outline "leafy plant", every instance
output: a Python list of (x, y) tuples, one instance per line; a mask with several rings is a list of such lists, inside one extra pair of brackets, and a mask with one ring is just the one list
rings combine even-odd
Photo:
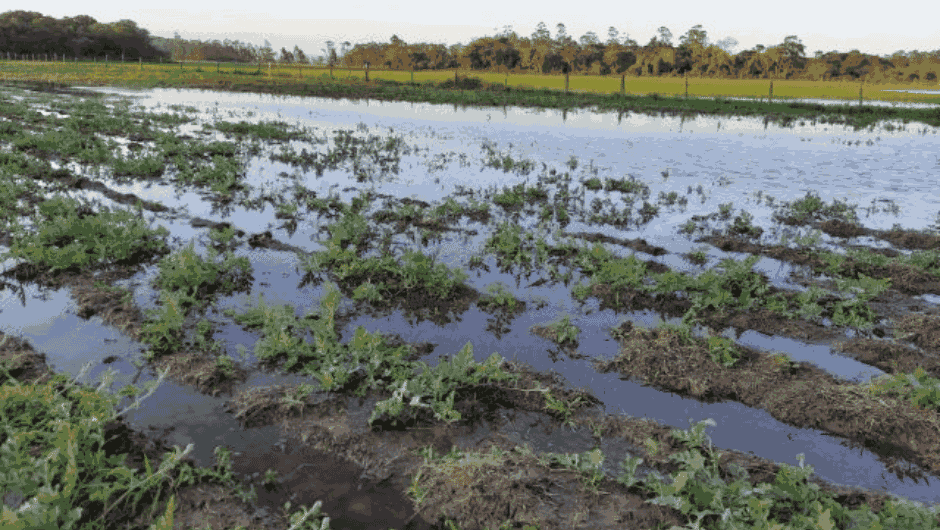
[(707, 339), (708, 350), (710, 357), (713, 361), (725, 367), (732, 367), (740, 358), (737, 348), (735, 348), (732, 341), (724, 337), (716, 336), (712, 336)]
[(491, 296), (482, 299), (478, 304), (482, 307), (501, 307), (505, 308), (510, 312), (515, 312), (518, 301), (507, 289), (505, 285), (501, 283), (494, 283), (486, 287)]
[(166, 238), (170, 233), (163, 227), (149, 228), (148, 223), (137, 214), (126, 210), (110, 210), (102, 206), (97, 213), (91, 213), (75, 199), (59, 196), (55, 196), (40, 203), (32, 231), (20, 228), (14, 233), (12, 243), (4, 258), (21, 258), (54, 271), (75, 268), (104, 265), (167, 252)]

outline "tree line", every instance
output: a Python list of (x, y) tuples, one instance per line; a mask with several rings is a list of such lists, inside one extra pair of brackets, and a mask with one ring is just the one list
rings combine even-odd
[(0, 54), (5, 58), (7, 53), (19, 55), (40, 55), (88, 58), (122, 58), (136, 60), (140, 58), (150, 60), (161, 57), (161, 53), (152, 43), (149, 31), (138, 26), (134, 21), (126, 19), (110, 23), (101, 23), (91, 16), (83, 15), (58, 19), (46, 16), (40, 13), (19, 10), (0, 13)]
[(642, 45), (628, 36), (622, 37), (614, 26), (609, 27), (604, 42), (591, 30), (576, 40), (568, 34), (564, 23), (557, 24), (554, 37), (542, 21), (530, 36), (521, 36), (508, 26), (494, 36), (477, 37), (468, 44), (446, 45), (429, 43), (407, 43), (394, 34), (388, 43), (359, 43), (327, 41), (320, 55), (309, 56), (300, 48), (274, 50), (267, 40), (262, 47), (232, 39), (206, 41), (156, 37), (129, 19), (105, 24), (85, 15), (56, 19), (34, 12), (12, 11), (0, 14), (0, 53), (73, 55), (84, 58), (109, 56), (129, 58), (218, 61), (246, 63), (319, 64), (339, 67), (362, 68), (366, 66), (398, 70), (463, 69), (485, 71), (546, 74), (557, 73), (645, 76), (678, 76), (779, 79), (893, 81), (935, 81), (940, 73), (940, 52), (898, 51), (887, 57), (859, 52), (817, 51), (810, 58), (798, 36), (789, 35), (780, 43), (733, 53), (738, 43), (732, 36), (712, 42), (702, 25), (693, 26), (674, 43), (672, 32), (663, 25), (649, 41)]

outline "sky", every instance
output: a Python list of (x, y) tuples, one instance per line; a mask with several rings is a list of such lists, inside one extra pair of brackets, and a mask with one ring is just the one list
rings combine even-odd
[(814, 0), (792, 0), (784, 2), (673, 0), (669, 2), (605, 2), (586, 0), (588, 4), (547, 0), (537, 3), (500, 0), (477, 0), (472, 3), (388, 0), (352, 0), (317, 2), (250, 2), (243, 0), (165, 0), (154, 4), (109, 0), (33, 0), (26, 5), (0, 10), (23, 9), (58, 18), (88, 14), (103, 23), (130, 18), (153, 35), (172, 38), (176, 31), (185, 39), (222, 40), (228, 38), (261, 46), (266, 38), (274, 49), (300, 47), (309, 56), (321, 55), (326, 41), (358, 43), (388, 42), (393, 33), (408, 43), (466, 44), (475, 38), (497, 35), (508, 25), (521, 36), (530, 36), (542, 20), (555, 38), (557, 23), (565, 23), (567, 34), (576, 39), (591, 30), (606, 42), (610, 25), (619, 29), (621, 40), (627, 36), (645, 45), (662, 25), (673, 33), (673, 44), (692, 27), (701, 23), (710, 43), (732, 36), (739, 43), (732, 51), (737, 52), (762, 44), (767, 47), (782, 43), (787, 35), (799, 36), (809, 57), (817, 50), (846, 52), (854, 49), (879, 55), (889, 55), (899, 50), (940, 50), (940, 23), (916, 10), (879, 7)]

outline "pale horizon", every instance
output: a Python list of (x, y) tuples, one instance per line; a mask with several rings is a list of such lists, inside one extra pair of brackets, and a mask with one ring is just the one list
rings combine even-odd
[(155, 36), (172, 38), (175, 32), (187, 40), (237, 40), (259, 46), (268, 40), (274, 50), (298, 46), (310, 57), (322, 56), (327, 40), (335, 41), (338, 51), (342, 42), (349, 41), (352, 45), (372, 42), (387, 43), (394, 34), (408, 43), (467, 44), (476, 38), (496, 35), (509, 25), (519, 36), (530, 36), (542, 20), (554, 38), (560, 21), (565, 24), (567, 34), (576, 40), (589, 31), (594, 31), (601, 42), (607, 42), (609, 26), (618, 28), (620, 41), (629, 36), (643, 46), (665, 25), (671, 32), (673, 45), (692, 27), (701, 23), (710, 43), (731, 37), (738, 41), (734, 53), (761, 45), (768, 47), (782, 43), (788, 35), (798, 35), (809, 58), (816, 50), (847, 52), (853, 49), (885, 57), (897, 51), (931, 51), (940, 49), (940, 31), (930, 17), (911, 17), (910, 12), (864, 14), (866, 10), (852, 9), (802, 0), (795, 0), (766, 20), (765, 11), (739, 0), (716, 4), (687, 1), (669, 4), (669, 15), (657, 15), (655, 6), (631, 6), (626, 14), (610, 17), (597, 2), (596, 14), (589, 14), (552, 0), (540, 5), (537, 14), (524, 7), (491, 0), (481, 0), (455, 18), (453, 4), (443, 10), (438, 3), (419, 1), (397, 9), (384, 2), (361, 0), (323, 6), (285, 6), (283, 10), (237, 0), (222, 3), (214, 10), (215, 1), (202, 2), (196, 10), (193, 4), (169, 0), (158, 9), (143, 9), (108, 0), (88, 0), (80, 7), (62, 0), (39, 0), (25, 9), (56, 18), (90, 15), (102, 23), (130, 19)]

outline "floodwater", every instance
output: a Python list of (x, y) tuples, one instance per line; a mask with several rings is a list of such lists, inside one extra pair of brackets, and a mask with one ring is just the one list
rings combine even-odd
[[(651, 200), (674, 191), (689, 202), (663, 207), (651, 222), (625, 229), (571, 222), (566, 233), (599, 233), (623, 239), (641, 238), (668, 251), (664, 256), (637, 256), (689, 271), (702, 271), (726, 257), (745, 257), (688, 240), (678, 229), (693, 216), (711, 214), (726, 202), (753, 215), (752, 225), (764, 228), (763, 242), (777, 242), (782, 234), (802, 235), (802, 228), (778, 229), (768, 197), (778, 202), (797, 200), (814, 191), (826, 202), (838, 199), (859, 205), (860, 225), (870, 228), (926, 229), (936, 222), (940, 204), (935, 182), (940, 166), (935, 129), (919, 125), (888, 124), (859, 132), (839, 126), (804, 123), (784, 128), (753, 118), (679, 118), (508, 108), (462, 108), (451, 105), (302, 98), (192, 90), (160, 89), (141, 91), (99, 89), (103, 92), (133, 97), (151, 111), (175, 104), (196, 107), (199, 123), (188, 127), (197, 131), (203, 120), (278, 120), (309, 128), (330, 139), (336, 130), (400, 137), (413, 149), (401, 157), (400, 170), (360, 185), (344, 170), (300, 175), (303, 184), (323, 197), (332, 191), (346, 201), (366, 189), (395, 197), (437, 202), (463, 188), (481, 190), (533, 181), (543, 166), (584, 179), (633, 177), (649, 186)], [(477, 362), (494, 352), (541, 370), (558, 372), (571, 386), (588, 388), (603, 402), (606, 413), (646, 417), (677, 428), (711, 417), (719, 424), (708, 432), (716, 445), (793, 465), (801, 452), (820, 477), (835, 483), (883, 490), (918, 501), (940, 503), (940, 490), (929, 484), (895, 477), (866, 449), (847, 449), (840, 440), (816, 430), (792, 428), (773, 419), (766, 412), (734, 403), (705, 404), (595, 371), (587, 361), (548, 356), (555, 345), (528, 330), (567, 315), (581, 330), (580, 352), (596, 358), (613, 358), (618, 345), (606, 332), (627, 319), (642, 327), (655, 326), (662, 318), (653, 312), (621, 313), (600, 309), (595, 299), (579, 305), (564, 286), (531, 287), (528, 280), (500, 272), (490, 257), (491, 273), (471, 273), (468, 283), (478, 291), (499, 280), (528, 307), (498, 337), (488, 330), (490, 315), (473, 306), (452, 323), (414, 322), (398, 310), (378, 317), (358, 315), (343, 328), (342, 341), (360, 324), (368, 330), (399, 334), (406, 341), (437, 343), (434, 353), (423, 359), (431, 364), (472, 341)], [(28, 339), (56, 370), (77, 374), (83, 363), (93, 362), (92, 379), (104, 369), (100, 360), (113, 354), (119, 383), (153, 378), (133, 367), (143, 348), (95, 318), (85, 321), (74, 315), (74, 303), (65, 291), (40, 292), (29, 287), (23, 305), (15, 292), (0, 291), (0, 330)], [(191, 389), (167, 382), (126, 419), (134, 428), (161, 434), (170, 444), (196, 443), (195, 459), (211, 465), (214, 446), (223, 444), (236, 451), (276, 436), (274, 427), (243, 430), (223, 406), (227, 398), (203, 396)], [(146, 216), (167, 228), (184, 243), (195, 237), (199, 249), (207, 242), (206, 231), (189, 226), (193, 217), (229, 222), (250, 234), (271, 230), (276, 239), (308, 251), (321, 250), (316, 219), (301, 219), (294, 233), (282, 228), (270, 205), (259, 211), (237, 207), (230, 213), (219, 213), (197, 192), (178, 194), (169, 186), (104, 180), (112, 189), (171, 206), (173, 213)], [(210, 318), (223, 323), (214, 338), (223, 341), (229, 353), (252, 364), (255, 335), (244, 331), (221, 314), (222, 309), (244, 307), (261, 292), (269, 304), (291, 303), (301, 313), (318, 305), (319, 289), (298, 289), (297, 259), (290, 253), (259, 249), (238, 251), (250, 258), (255, 272), (251, 294), (223, 298)], [(749, 331), (736, 340), (748, 346), (787, 353), (796, 360), (811, 362), (843, 379), (861, 381), (882, 372), (831, 352), (828, 347)], [(464, 221), (459, 225), (480, 234), (450, 233), (424, 250), (450, 266), (464, 268), (489, 235), (483, 224)], [(295, 171), (289, 166), (268, 160), (266, 154), (249, 162), (248, 185), (277, 187), (279, 173)], [(484, 166), (487, 148), (517, 160), (531, 159), (538, 169), (527, 177)], [(149, 284), (156, 270), (154, 266), (127, 282), (141, 308), (154, 307), (155, 295)], [(788, 282), (791, 267), (766, 257), (756, 265), (777, 285), (801, 288)], [(302, 382), (308, 378), (253, 372), (244, 386)], [(512, 435), (542, 450), (560, 451), (540, 434), (521, 431)], [(690, 265), (680, 254), (704, 247), (709, 261), (703, 266)], [(589, 451), (589, 439), (564, 446), (565, 451)], [(605, 193), (586, 191), (583, 203), (606, 199)], [(821, 245), (838, 248), (844, 245), (821, 233)], [(318, 149), (302, 141), (291, 141), (294, 148)], [(857, 238), (849, 243), (874, 246), (871, 240)], [(608, 244), (617, 255), (632, 253)]]

